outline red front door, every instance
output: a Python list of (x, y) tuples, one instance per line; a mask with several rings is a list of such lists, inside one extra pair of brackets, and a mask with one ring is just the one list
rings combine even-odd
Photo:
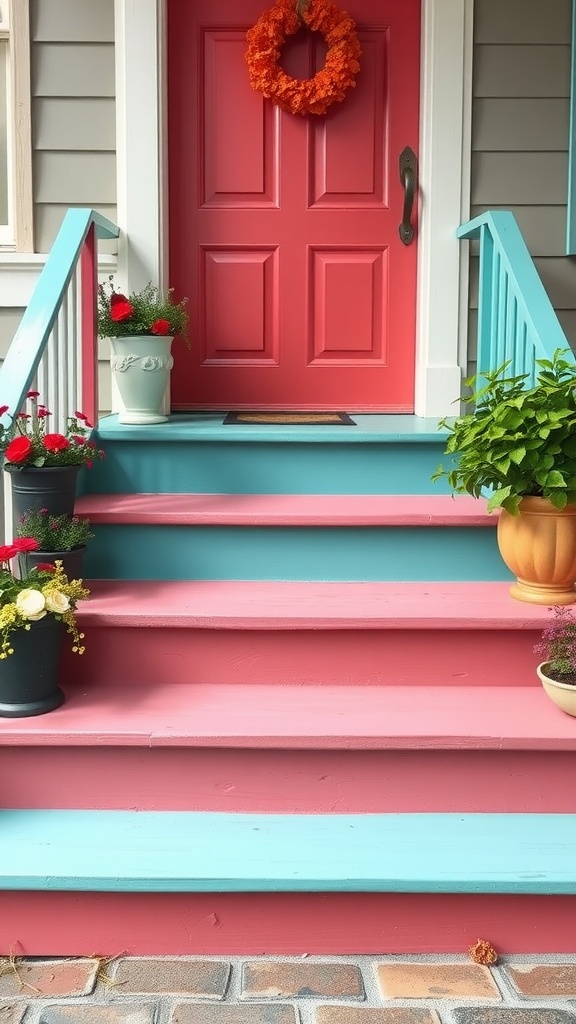
[[(341, 5), (356, 19), (362, 52), (356, 86), (324, 116), (288, 115), (250, 88), (245, 60), (245, 33), (267, 7), (267, 0), (168, 0), (170, 281), (178, 296), (189, 296), (192, 354), (176, 344), (176, 368), (172, 375), (172, 403), (175, 408), (233, 409), (250, 408), (409, 412), (413, 410), (415, 329), (416, 242), (406, 247), (398, 237), (404, 198), (397, 161), (406, 145), (417, 152), (418, 132), (420, 0), (349, 0)], [(324, 61), (323, 41), (317, 34), (304, 31), (285, 43), (282, 64), (295, 77), (309, 78)]]

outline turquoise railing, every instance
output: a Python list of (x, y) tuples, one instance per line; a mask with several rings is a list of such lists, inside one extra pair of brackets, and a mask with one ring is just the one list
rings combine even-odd
[(534, 383), (537, 373), (536, 358), (550, 358), (557, 349), (567, 350), (565, 358), (576, 363), (566, 336), (557, 317), (513, 214), (508, 211), (494, 211), (484, 213), (458, 228), (458, 238), (479, 240), (479, 282), (477, 350), (477, 371), (494, 370), (505, 362), (509, 362), (507, 373), (511, 375), (527, 374), (527, 387)]
[(97, 238), (108, 239), (119, 237), (119, 230), (114, 224), (91, 209), (76, 208), (68, 211), (38, 280), (37, 284), (0, 370), (0, 406), (8, 405), (9, 412), (0, 418), (0, 422), (7, 428), (23, 405), (27, 393), (34, 384), (40, 392), (42, 401), (52, 410), (51, 430), (64, 431), (69, 414), (80, 408), (91, 423), (95, 423), (98, 412), (97, 333)]

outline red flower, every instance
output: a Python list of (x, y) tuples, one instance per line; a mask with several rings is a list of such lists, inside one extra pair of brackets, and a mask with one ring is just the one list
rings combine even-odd
[(127, 297), (122, 293), (116, 292), (112, 292), (110, 299), (110, 305), (114, 306), (122, 302), (128, 302)]
[(71, 435), (71, 439), (78, 445), (82, 445), (86, 443), (86, 438), (81, 435)]
[(134, 312), (134, 308), (132, 304), (123, 297), (117, 297), (117, 301), (111, 302), (110, 317), (115, 322), (121, 322), (130, 319)]
[(152, 324), (151, 328), (151, 332), (156, 335), (165, 336), (169, 334), (171, 329), (169, 320), (164, 319), (158, 319)]
[(5, 405), (1, 405), (3, 406), (0, 406), (0, 416), (3, 416), (9, 410), (9, 406)]
[(8, 562), (12, 558), (17, 554), (16, 548), (12, 545), (0, 545), (0, 563)]
[(40, 393), (41, 392), (30, 390), (27, 394), (27, 399), (35, 399), (39, 397)]
[(43, 443), (46, 450), (53, 453), (57, 453), (70, 447), (70, 443), (64, 435), (57, 433), (49, 433), (44, 436)]
[(40, 418), (44, 418), (52, 414), (43, 406), (39, 406), (37, 412), (38, 417)]
[(40, 546), (39, 542), (34, 538), (28, 537), (13, 539), (13, 546), (17, 553), (24, 553), (39, 550)]
[(91, 469), (93, 466), (93, 461), (91, 460), (87, 460), (85, 464), (88, 469)]
[(90, 425), (87, 416), (82, 412), (77, 410), (76, 412), (75, 410), (74, 416), (76, 419), (81, 421), (85, 423), (89, 426), (92, 426)]
[(34, 568), (39, 572), (55, 572), (55, 565), (51, 563), (38, 563)]
[(23, 412), (19, 412), (17, 416), (17, 419), (25, 420), (29, 420), (31, 418), (29, 414)]
[(25, 463), (32, 453), (32, 443), (28, 437), (24, 436), (17, 436), (10, 442), (5, 451), (5, 455), (8, 462), (17, 463)]

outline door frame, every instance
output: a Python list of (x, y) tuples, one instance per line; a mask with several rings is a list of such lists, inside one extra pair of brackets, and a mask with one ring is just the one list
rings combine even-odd
[[(469, 218), (472, 96), (473, 0), (422, 0), (419, 181), (422, 196), (419, 219), (416, 352), (415, 415), (437, 418), (454, 413), (454, 401), (460, 393), (462, 373), (466, 371), (468, 323), (468, 251), (456, 238), (457, 225)], [(167, 63), (166, 0), (115, 0), (117, 169), (117, 221), (122, 233), (119, 247), (118, 272), (122, 285), (138, 290), (151, 280), (167, 287), (168, 248), (167, 99)]]

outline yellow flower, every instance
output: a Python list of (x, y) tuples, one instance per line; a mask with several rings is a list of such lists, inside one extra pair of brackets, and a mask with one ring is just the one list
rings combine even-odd
[(14, 624), (18, 617), (18, 613), (16, 605), (14, 603), (10, 603), (0, 607), (0, 630), (1, 630)]

